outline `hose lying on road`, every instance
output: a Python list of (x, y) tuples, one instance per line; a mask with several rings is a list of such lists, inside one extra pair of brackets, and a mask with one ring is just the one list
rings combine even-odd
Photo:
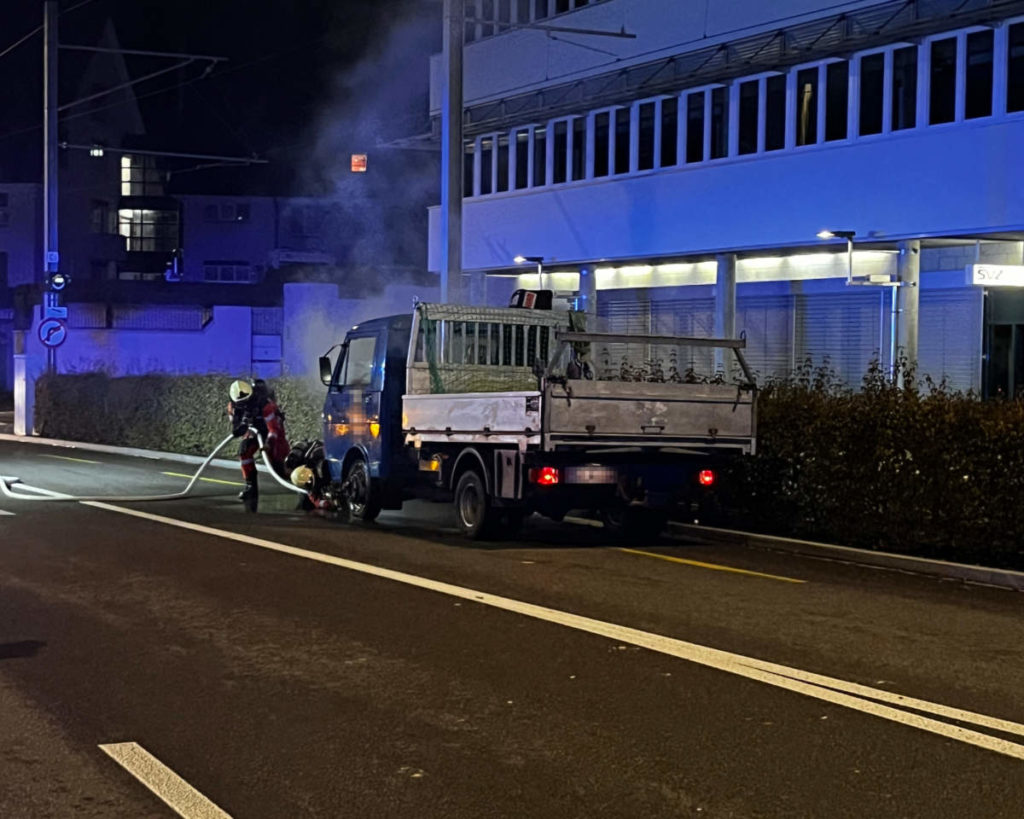
[[(12, 491), (11, 483), (16, 485), (22, 481), (19, 477), (0, 476), (0, 490), (6, 496), (13, 499), (30, 501), (113, 502), (150, 502), (183, 499), (189, 495), (197, 481), (213, 459), (235, 436), (230, 434), (213, 449), (193, 475), (183, 491), (174, 493), (154, 495), (120, 496), (81, 496), (61, 494), (42, 496)], [(295, 486), (281, 478), (275, 471), (264, 448), (264, 440), (257, 430), (249, 428), (255, 433), (265, 465), (275, 480), (284, 487), (298, 493), (305, 494), (305, 490)]]

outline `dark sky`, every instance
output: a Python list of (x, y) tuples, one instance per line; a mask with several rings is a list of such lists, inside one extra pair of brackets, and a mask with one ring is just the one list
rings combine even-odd
[[(272, 160), (272, 165), (256, 174), (196, 173), (190, 183), (198, 189), (224, 185), (271, 188), (262, 192), (322, 193), (331, 189), (341, 163), (351, 152), (365, 152), (381, 164), (406, 162), (391, 151), (385, 156), (374, 148), (378, 140), (424, 132), (427, 127), (427, 73), (429, 55), (441, 49), (441, 0), (160, 0), (60, 0), (62, 43), (95, 44), (104, 22), (112, 19), (123, 48), (207, 54), (229, 58), (203, 79), (199, 63), (136, 86), (151, 149), (231, 155), (258, 155)], [(0, 58), (0, 174), (9, 181), (37, 181), (41, 132), (41, 33)], [(42, 0), (3, 0), (0, 15), (0, 52), (42, 23)], [(82, 56), (63, 51), (61, 55), (62, 103), (79, 93), (74, 84)], [(135, 78), (168, 64), (164, 61), (132, 56), (126, 59), (129, 73)]]

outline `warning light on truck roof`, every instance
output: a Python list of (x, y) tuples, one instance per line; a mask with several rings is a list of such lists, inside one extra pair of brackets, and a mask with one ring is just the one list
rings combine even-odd
[(367, 170), (367, 154), (351, 154), (351, 172), (356, 173), (365, 173)]

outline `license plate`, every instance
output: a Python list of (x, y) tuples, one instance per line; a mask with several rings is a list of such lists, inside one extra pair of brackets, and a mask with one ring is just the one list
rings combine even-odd
[(616, 484), (618, 479), (618, 471), (613, 467), (594, 465), (565, 467), (565, 482), (569, 484)]

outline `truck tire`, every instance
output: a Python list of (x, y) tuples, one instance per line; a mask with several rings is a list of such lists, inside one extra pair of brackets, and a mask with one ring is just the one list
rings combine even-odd
[(457, 526), (462, 534), (474, 540), (485, 539), (492, 536), (497, 524), (498, 510), (491, 506), (483, 478), (475, 470), (469, 469), (459, 478), (454, 495), (454, 504)]
[(349, 465), (344, 481), (349, 504), (351, 517), (356, 520), (371, 522), (376, 519), (382, 508), (382, 497), (378, 487), (370, 476), (367, 464), (362, 458), (357, 458)]
[(599, 515), (606, 530), (623, 540), (634, 543), (638, 541), (649, 540), (657, 538), (666, 526), (668, 517), (665, 513), (650, 509), (625, 507), (611, 507), (600, 511)]

